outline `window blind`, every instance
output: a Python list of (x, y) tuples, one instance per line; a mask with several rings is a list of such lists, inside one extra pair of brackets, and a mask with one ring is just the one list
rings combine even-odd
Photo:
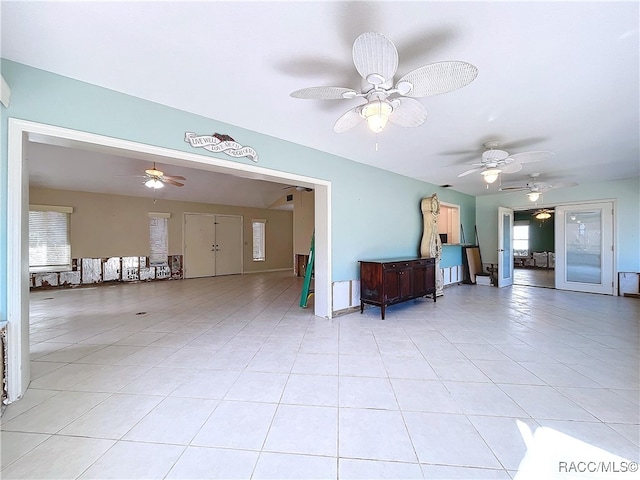
[(168, 264), (168, 219), (171, 214), (158, 212), (149, 212), (150, 226), (150, 251), (149, 260), (151, 265), (156, 266), (164, 266)]
[(265, 261), (266, 257), (265, 250), (265, 230), (266, 220), (262, 219), (252, 219), (253, 241), (253, 261)]
[(29, 266), (38, 268), (47, 267), (71, 267), (71, 248), (69, 236), (69, 212), (48, 209), (46, 210), (29, 210)]

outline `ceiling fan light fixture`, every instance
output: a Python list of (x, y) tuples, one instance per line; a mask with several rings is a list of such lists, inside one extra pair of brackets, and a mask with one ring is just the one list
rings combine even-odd
[(545, 211), (541, 211), (535, 215), (535, 218), (539, 220), (545, 220), (551, 217), (551, 214)]
[(482, 175), (484, 180), (487, 184), (491, 184), (495, 182), (498, 178), (498, 177), (501, 172), (501, 170), (496, 168), (491, 168), (482, 172), (481, 175)]
[(393, 108), (391, 104), (385, 100), (376, 99), (369, 102), (362, 107), (361, 114), (366, 120), (369, 127), (374, 133), (380, 133), (385, 127), (393, 110)]
[(527, 195), (530, 201), (535, 202), (539, 199), (540, 195), (540, 193), (538, 192), (531, 192), (527, 194)]
[(162, 182), (159, 179), (155, 178), (151, 178), (145, 182), (145, 187), (156, 189), (161, 188), (164, 186)]

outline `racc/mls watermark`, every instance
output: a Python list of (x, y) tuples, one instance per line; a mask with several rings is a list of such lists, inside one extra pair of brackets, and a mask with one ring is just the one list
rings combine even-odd
[(634, 473), (638, 471), (638, 463), (631, 461), (571, 461), (567, 462), (563, 461), (558, 461), (558, 473), (615, 473)]

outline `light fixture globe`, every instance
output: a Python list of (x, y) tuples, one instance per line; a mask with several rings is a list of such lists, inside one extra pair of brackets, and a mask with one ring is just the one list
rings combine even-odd
[(375, 99), (370, 101), (362, 107), (361, 114), (366, 120), (369, 127), (374, 133), (379, 133), (384, 129), (393, 110), (393, 108), (391, 104), (385, 100)]
[(491, 184), (495, 182), (501, 172), (501, 170), (496, 168), (491, 168), (486, 170), (485, 170), (480, 174), (482, 175), (484, 180), (487, 184)]
[(156, 178), (151, 178), (145, 182), (145, 187), (156, 189), (161, 188), (164, 186), (163, 182)]
[(539, 199), (540, 195), (540, 193), (538, 192), (531, 192), (527, 194), (527, 195), (530, 201), (535, 202)]

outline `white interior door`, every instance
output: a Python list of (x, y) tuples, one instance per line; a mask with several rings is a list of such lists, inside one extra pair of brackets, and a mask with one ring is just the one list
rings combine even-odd
[(215, 238), (215, 216), (202, 214), (185, 214), (184, 257), (184, 272), (185, 278), (193, 278), (210, 276), (214, 276), (216, 271)]
[(555, 235), (556, 253), (555, 282), (558, 289), (613, 295), (614, 291), (613, 270), (613, 204), (609, 202), (555, 207)]
[(242, 222), (242, 217), (238, 216), (223, 216), (217, 215), (215, 218), (215, 275), (226, 275), (242, 273), (242, 255), (243, 251)]
[(499, 206), (498, 211), (498, 287), (505, 287), (513, 284), (513, 238), (514, 210)]

